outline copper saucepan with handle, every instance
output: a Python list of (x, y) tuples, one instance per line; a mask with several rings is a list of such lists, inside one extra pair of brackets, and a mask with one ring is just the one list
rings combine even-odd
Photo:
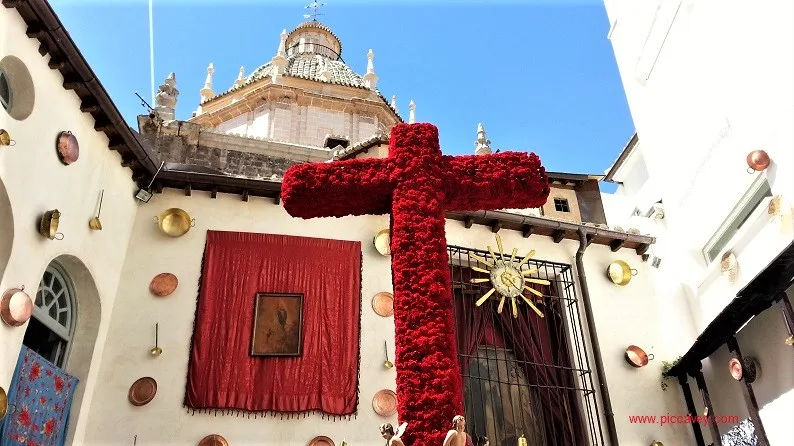
[(18, 327), (24, 325), (31, 317), (33, 310), (33, 302), (29, 295), (24, 290), (24, 285), (19, 288), (12, 288), (4, 292), (0, 298), (0, 319), (9, 326), (14, 327)]
[(628, 363), (634, 367), (638, 368), (643, 367), (648, 364), (649, 361), (654, 359), (654, 354), (648, 354), (641, 348), (635, 345), (631, 345), (626, 348), (625, 354), (625, 358)]

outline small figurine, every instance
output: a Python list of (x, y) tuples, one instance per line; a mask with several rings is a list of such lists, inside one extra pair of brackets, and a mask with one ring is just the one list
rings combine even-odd
[(381, 424), (379, 428), (381, 434), (383, 438), (387, 440), (386, 446), (406, 446), (401, 439), (401, 437), (404, 433), (407, 427), (408, 423), (404, 421), (398, 428), (396, 434), (393, 427), (390, 423)]
[(465, 431), (465, 418), (461, 415), (456, 415), (452, 421), (452, 429), (449, 430), (444, 441), (443, 446), (467, 446), (469, 437)]

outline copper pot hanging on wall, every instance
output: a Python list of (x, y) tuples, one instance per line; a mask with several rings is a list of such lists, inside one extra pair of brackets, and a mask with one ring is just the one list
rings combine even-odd
[(41, 218), (39, 228), (39, 233), (51, 240), (62, 240), (65, 236), (61, 233), (57, 232), (61, 213), (56, 209), (45, 212)]
[(751, 173), (767, 169), (771, 162), (769, 155), (763, 150), (754, 150), (748, 154), (746, 159), (748, 166), (748, 173)]
[(628, 363), (634, 367), (638, 368), (643, 367), (648, 364), (649, 361), (654, 359), (654, 354), (648, 354), (641, 348), (635, 345), (629, 345), (625, 351), (625, 358)]
[(3, 293), (2, 297), (0, 297), (0, 318), (6, 324), (12, 327), (18, 327), (25, 324), (31, 316), (33, 311), (33, 302), (29, 295), (24, 292), (24, 285), (19, 288), (12, 288)]

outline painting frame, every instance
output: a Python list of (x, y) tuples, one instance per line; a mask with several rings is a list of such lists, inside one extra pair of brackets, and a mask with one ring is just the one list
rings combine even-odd
[(249, 354), (253, 357), (300, 357), (302, 353), (304, 294), (300, 293), (287, 293), (257, 292), (254, 297), (253, 319)]

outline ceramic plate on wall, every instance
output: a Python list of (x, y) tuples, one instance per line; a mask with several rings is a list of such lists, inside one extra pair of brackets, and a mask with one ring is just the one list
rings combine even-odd
[(373, 297), (372, 304), (373, 309), (378, 316), (387, 317), (392, 316), (394, 312), (393, 309), (393, 297), (392, 293), (386, 292), (380, 292)]
[(397, 398), (395, 392), (388, 389), (383, 389), (376, 393), (373, 399), (373, 408), (376, 413), (381, 416), (388, 417), (397, 413)]

